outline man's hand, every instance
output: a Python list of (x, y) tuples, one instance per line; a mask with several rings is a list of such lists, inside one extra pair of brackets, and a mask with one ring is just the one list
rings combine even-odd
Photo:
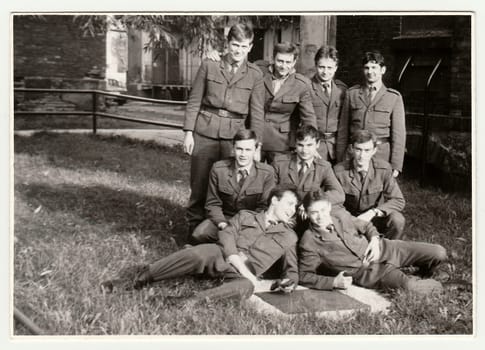
[(363, 213), (358, 216), (357, 218), (366, 222), (369, 222), (375, 217), (376, 213), (373, 209), (370, 209)]
[(279, 279), (273, 282), (270, 289), (273, 292), (291, 293), (296, 287), (296, 284), (291, 280), (287, 278), (285, 279)]
[(188, 154), (188, 155), (192, 155), (193, 150), (194, 146), (194, 140), (192, 131), (186, 131), (185, 133), (184, 140), (183, 144), (184, 152)]
[(345, 271), (341, 271), (334, 279), (333, 284), (333, 288), (336, 289), (348, 289), (352, 283), (352, 277), (350, 276), (344, 276)]
[(370, 264), (371, 262), (376, 261), (380, 258), (380, 240), (378, 236), (373, 236), (370, 241), (364, 254), (363, 264), (366, 265)]
[(220, 53), (216, 50), (212, 50), (207, 53), (207, 57), (209, 60), (217, 62), (221, 60)]
[(228, 225), (228, 223), (226, 222), (220, 222), (217, 226), (219, 230), (221, 230), (225, 229)]
[(392, 176), (395, 178), (397, 178), (400, 173), (398, 170), (394, 169), (393, 168)]

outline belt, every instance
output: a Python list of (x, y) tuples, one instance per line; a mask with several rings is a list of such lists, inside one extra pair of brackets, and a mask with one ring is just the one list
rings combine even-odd
[(389, 143), (390, 141), (390, 137), (378, 137), (377, 140), (377, 144)]
[(228, 111), (229, 110), (214, 108), (215, 107), (203, 106), (201, 108), (201, 112), (204, 112), (219, 116), (219, 117), (235, 119), (245, 119), (246, 116), (242, 114), (237, 113)]
[(326, 133), (320, 133), (321, 137), (321, 139), (326, 140), (328, 140), (336, 137), (336, 132), (330, 132)]

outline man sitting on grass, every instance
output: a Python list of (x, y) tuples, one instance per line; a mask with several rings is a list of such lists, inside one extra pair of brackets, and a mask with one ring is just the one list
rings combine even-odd
[(212, 243), (218, 240), (218, 230), (222, 230), (227, 227), (229, 219), (242, 209), (258, 211), (262, 211), (267, 208), (268, 197), (275, 185), (275, 177), (273, 167), (264, 163), (254, 161), (254, 157), (257, 151), (257, 138), (254, 131), (244, 129), (237, 132), (233, 140), (233, 146), (234, 158), (219, 161), (214, 164), (210, 173), (205, 207), (208, 217), (196, 227), (191, 238), (191, 243)]
[(106, 281), (101, 284), (102, 290), (110, 293), (114, 288), (133, 289), (139, 289), (148, 284), (166, 279), (187, 275), (205, 275), (209, 277), (222, 277), (229, 280), (220, 286), (197, 293), (189, 299), (193, 301), (208, 299), (233, 298), (248, 298), (254, 291), (265, 290), (265, 283), (259, 279), (277, 260), (284, 261), (281, 279), (271, 287), (286, 292), (291, 292), (298, 283), (298, 269), (296, 253), (297, 236), (289, 225), (295, 213), (298, 202), (297, 195), (290, 189), (274, 189), (269, 196), (269, 205), (266, 211), (259, 213), (246, 210), (242, 210), (232, 218), (226, 228), (218, 232), (219, 239), (218, 244), (212, 243), (199, 245), (177, 251), (149, 265), (132, 267), (121, 272), (119, 279)]
[[(347, 289), (353, 281), (356, 285), (368, 288), (381, 289), (391, 289), (400, 288), (422, 294), (426, 294), (443, 290), (440, 282), (430, 278), (438, 265), (447, 260), (446, 250), (440, 245), (427, 243), (385, 239), (380, 237), (378, 232), (372, 223), (358, 219), (345, 212), (333, 216), (331, 212), (332, 205), (320, 192), (308, 193), (303, 202), (310, 221), (310, 227), (304, 234), (299, 244), (299, 262), (300, 284), (311, 288), (323, 290), (340, 289)], [(418, 273), (422, 278), (407, 276), (400, 268), (413, 266), (418, 268)]]

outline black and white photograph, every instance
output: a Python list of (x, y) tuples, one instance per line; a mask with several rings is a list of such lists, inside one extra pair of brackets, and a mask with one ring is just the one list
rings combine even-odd
[(475, 195), (474, 110), (475, 15), (473, 11), (412, 11), (397, 12), (254, 11), (154, 12), (10, 12), (10, 255), (10, 340), (35, 340), (53, 337), (118, 339), (127, 336), (201, 336), (189, 338), (254, 336), (347, 336), (476, 336)]

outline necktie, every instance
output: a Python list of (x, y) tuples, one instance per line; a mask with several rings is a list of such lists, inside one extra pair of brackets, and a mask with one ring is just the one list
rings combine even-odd
[(238, 170), (238, 172), (239, 177), (238, 184), (241, 189), (243, 185), (248, 174), (247, 170), (245, 169), (242, 169)]
[(229, 72), (232, 79), (233, 75), (234, 76), (237, 71), (238, 67), (236, 62), (233, 62), (230, 66)]
[(361, 184), (364, 184), (365, 178), (367, 174), (367, 171), (363, 170), (359, 171), (359, 172)]
[(368, 98), (369, 102), (373, 102), (372, 101), (374, 98), (377, 91), (377, 88), (375, 86), (371, 86), (369, 87)]
[(300, 168), (298, 174), (300, 180), (302, 179), (306, 171), (307, 165), (308, 164), (304, 161), (301, 161), (300, 164)]
[(330, 95), (329, 91), (330, 85), (329, 83), (322, 83), (323, 91), (324, 89), (324, 93), (328, 98)]

